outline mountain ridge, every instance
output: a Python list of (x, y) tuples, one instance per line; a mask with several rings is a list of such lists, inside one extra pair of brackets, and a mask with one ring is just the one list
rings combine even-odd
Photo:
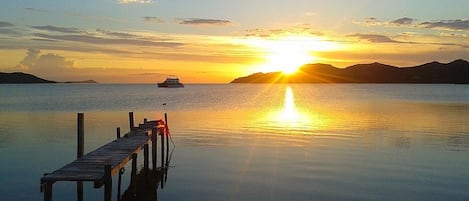
[(469, 84), (469, 62), (461, 59), (458, 59), (448, 63), (431, 62), (415, 66), (405, 67), (398, 67), (377, 62), (366, 64), (357, 64), (349, 66), (345, 68), (338, 68), (332, 65), (319, 63), (315, 64), (306, 64), (300, 67), (297, 73), (291, 75), (287, 75), (280, 72), (256, 73), (246, 76), (234, 79), (231, 83), (446, 83)]

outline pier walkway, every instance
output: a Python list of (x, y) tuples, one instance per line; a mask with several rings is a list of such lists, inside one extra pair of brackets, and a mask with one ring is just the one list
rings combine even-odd
[[(133, 127), (133, 113), (129, 113), (130, 123), (130, 131), (122, 137), (120, 137), (120, 130), (118, 127), (117, 139), (114, 140), (83, 156), (79, 157), (74, 161), (50, 173), (46, 173), (41, 179), (41, 191), (44, 192), (44, 201), (52, 201), (52, 184), (59, 181), (76, 181), (81, 188), (77, 186), (77, 193), (82, 194), (82, 182), (94, 182), (94, 187), (99, 188), (105, 185), (104, 200), (111, 200), (112, 186), (112, 177), (120, 172), (121, 168), (125, 166), (129, 160), (133, 159), (132, 172), (136, 169), (137, 154), (144, 149), (144, 167), (148, 170), (149, 154), (149, 143), (152, 143), (152, 157), (153, 169), (156, 170), (156, 147), (157, 135), (161, 135), (162, 160), (161, 167), (164, 166), (163, 156), (164, 148), (164, 129), (158, 129), (158, 121), (145, 121), (137, 127)], [(78, 195), (78, 200), (82, 199), (82, 196)]]

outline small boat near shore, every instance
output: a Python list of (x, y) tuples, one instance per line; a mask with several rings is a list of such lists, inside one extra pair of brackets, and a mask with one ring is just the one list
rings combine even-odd
[(174, 76), (168, 76), (164, 82), (158, 83), (157, 84), (158, 87), (165, 88), (180, 88), (185, 86), (181, 83), (180, 82), (178, 77)]

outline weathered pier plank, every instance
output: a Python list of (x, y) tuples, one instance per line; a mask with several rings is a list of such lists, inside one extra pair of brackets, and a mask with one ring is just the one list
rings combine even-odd
[[(132, 159), (132, 154), (138, 154), (143, 149), (144, 145), (149, 143), (151, 140), (151, 129), (145, 128), (141, 129), (137, 128), (129, 132), (126, 137), (119, 138), (83, 156), (55, 171), (41, 178), (41, 182), (72, 181), (94, 181), (102, 184), (102, 180), (104, 177), (104, 165), (111, 165), (111, 175), (114, 175), (118, 173), (121, 167), (125, 166), (128, 161)], [(156, 125), (155, 122), (147, 122), (147, 124), (151, 124)], [(151, 126), (147, 125), (146, 126), (151, 128)]]
[(118, 174), (125, 165), (131, 160), (133, 160), (132, 171), (136, 171), (136, 162), (137, 154), (143, 149), (145, 149), (145, 155), (146, 167), (148, 167), (148, 144), (159, 134), (163, 135), (157, 127), (157, 121), (148, 121), (145, 119), (143, 124), (141, 124), (137, 127), (133, 127), (133, 113), (129, 113), (130, 125), (130, 131), (122, 137), (120, 135), (120, 128), (117, 129), (117, 139), (114, 140), (83, 156), (83, 113), (78, 113), (78, 158), (75, 160), (51, 173), (45, 174), (41, 179), (41, 189), (44, 193), (44, 201), (52, 201), (52, 184), (59, 181), (77, 181), (77, 200), (80, 201), (83, 199), (82, 192), (82, 182), (87, 181), (94, 182), (94, 187), (99, 188), (105, 184), (105, 190), (104, 201), (111, 200), (112, 176)]

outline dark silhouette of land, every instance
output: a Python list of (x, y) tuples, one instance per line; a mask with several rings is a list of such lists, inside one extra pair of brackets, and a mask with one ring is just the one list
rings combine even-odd
[[(0, 84), (28, 84), (49, 83), (60, 83), (60, 82), (48, 80), (41, 78), (37, 77), (37, 76), (20, 72), (8, 73), (6, 73), (0, 72)], [(63, 82), (66, 83), (97, 83), (96, 81), (92, 80), (87, 80), (85, 81), (73, 81)]]
[(57, 83), (54, 81), (46, 80), (33, 75), (20, 72), (16, 72), (12, 73), (0, 73), (0, 83)]
[(96, 81), (92, 80), (85, 80), (83, 81), (67, 81), (63, 83), (98, 83)]
[(409, 67), (397, 67), (379, 63), (363, 64), (354, 65), (344, 68), (338, 68), (328, 64), (307, 64), (302, 66), (297, 73), (291, 75), (287, 75), (280, 72), (262, 73), (255, 73), (248, 76), (234, 79), (231, 83), (446, 83), (469, 84), (469, 62), (460, 59), (449, 63), (432, 62), (417, 66)]

